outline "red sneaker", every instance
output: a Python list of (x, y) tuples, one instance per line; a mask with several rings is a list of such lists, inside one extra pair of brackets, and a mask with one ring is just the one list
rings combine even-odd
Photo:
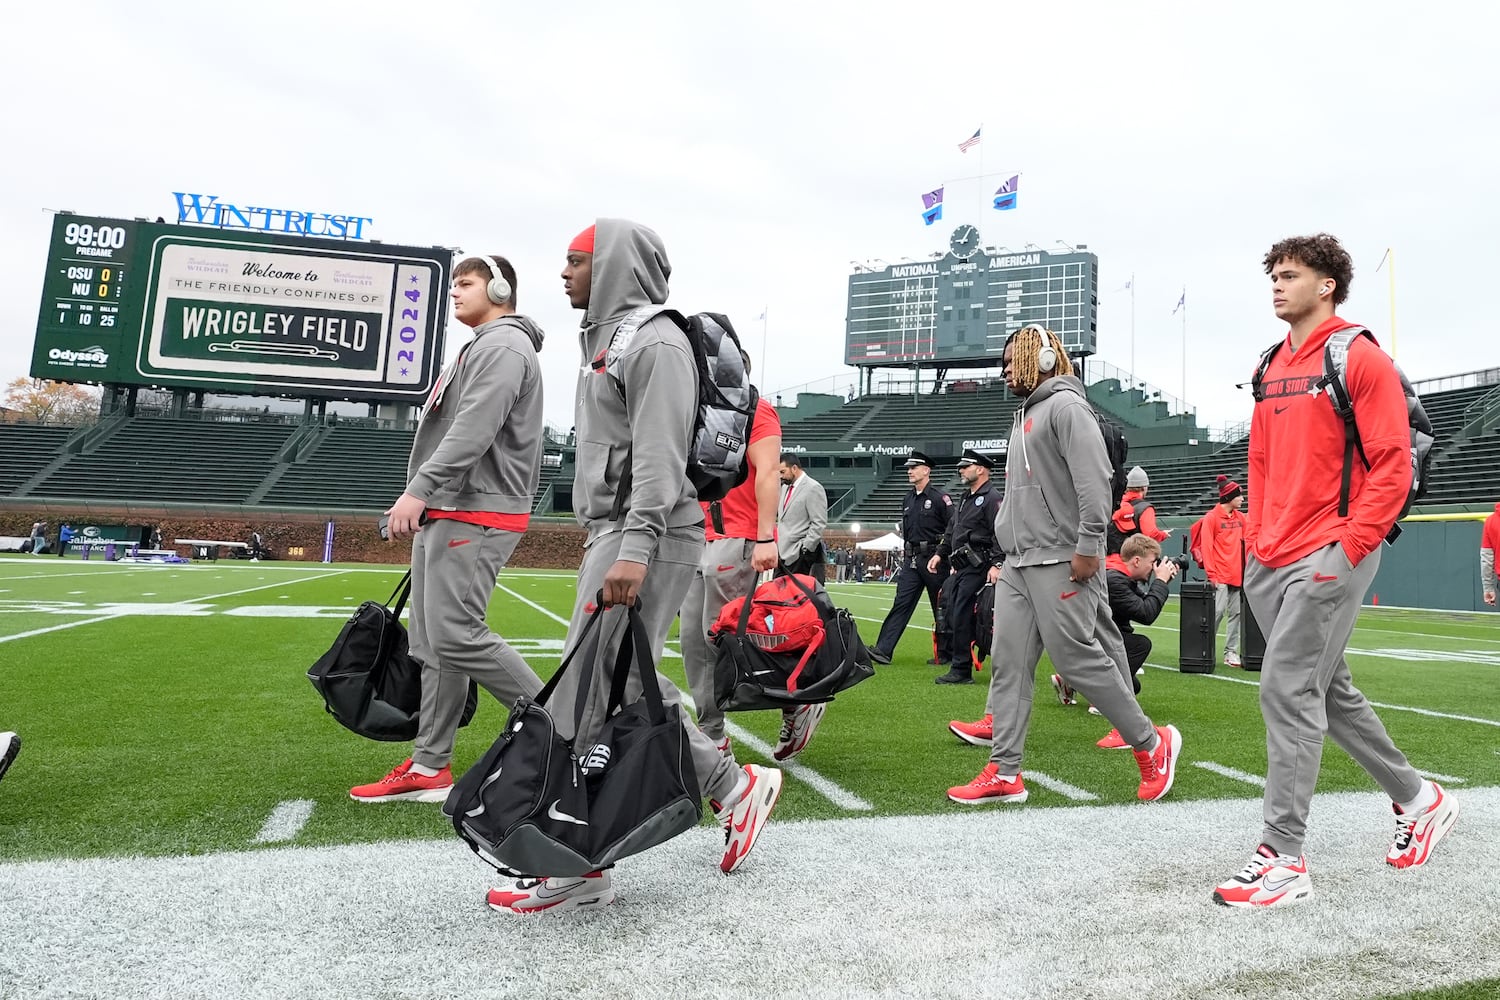
[(979, 721), (970, 723), (957, 720), (950, 721), (949, 726), (950, 731), (960, 739), (973, 745), (987, 747), (991, 745), (993, 737), (993, 719), (992, 714), (986, 714)]
[(1181, 749), (1181, 736), (1175, 726), (1156, 726), (1156, 731), (1160, 738), (1158, 746), (1154, 752), (1135, 751), (1135, 755), (1141, 774), (1141, 782), (1138, 789), (1138, 798), (1143, 801), (1153, 801), (1164, 797), (1172, 786), (1175, 776), (1175, 764)]
[(1117, 729), (1112, 729), (1107, 735), (1096, 742), (1096, 746), (1105, 749), (1125, 749), (1130, 748), (1130, 745), (1122, 739)]
[(1397, 817), (1397, 831), (1386, 858), (1388, 864), (1401, 870), (1422, 865), (1427, 861), (1432, 850), (1453, 825), (1458, 815), (1458, 804), (1452, 796), (1434, 782), (1437, 798), (1431, 806), (1419, 813), (1403, 813), (1399, 805), (1392, 803)]
[(963, 804), (978, 804), (988, 802), (1025, 802), (1029, 794), (1019, 773), (1013, 781), (1005, 781), (998, 775), (998, 765), (991, 761), (975, 779), (966, 785), (952, 787), (947, 792), (949, 800)]
[(563, 912), (569, 910), (604, 906), (613, 902), (615, 896), (609, 871), (606, 869), (577, 877), (527, 878), (520, 879), (502, 888), (488, 890), (486, 901), (493, 910), (523, 915), (547, 911)]
[(451, 767), (446, 766), (436, 775), (428, 776), (411, 773), (412, 761), (409, 757), (378, 782), (354, 787), (350, 791), (350, 797), (356, 801), (371, 803), (394, 801), (444, 802), (453, 785)]

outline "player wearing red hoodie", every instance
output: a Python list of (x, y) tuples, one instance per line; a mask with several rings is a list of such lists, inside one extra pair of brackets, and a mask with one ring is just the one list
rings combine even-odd
[(1243, 591), (1268, 638), (1259, 690), (1268, 754), (1262, 841), (1246, 867), (1215, 889), (1214, 901), (1231, 906), (1260, 907), (1297, 902), (1311, 897), (1311, 884), (1302, 847), (1326, 732), (1366, 770), (1392, 800), (1398, 827), (1385, 861), (1396, 869), (1422, 865), (1457, 818), (1457, 803), (1447, 791), (1420, 776), (1393, 742), (1363, 694), (1353, 684), (1344, 653), (1364, 596), (1379, 566), (1379, 547), (1400, 513), (1412, 483), (1410, 436), (1404, 392), (1391, 359), (1368, 337), (1354, 339), (1347, 354), (1347, 382), (1367, 463), (1353, 462), (1347, 517), (1338, 514), (1345, 447), (1344, 426), (1325, 394), (1314, 385), (1324, 372), (1324, 349), (1332, 333), (1354, 326), (1336, 316), (1334, 309), (1347, 298), (1353, 261), (1333, 236), (1321, 235), (1287, 239), (1273, 246), (1262, 261), (1271, 279), (1275, 313), (1291, 327), (1264, 374), (1263, 397), (1254, 405), (1249, 446), (1249, 509), (1244, 534), (1248, 552)]
[(1500, 547), (1500, 503), (1497, 503), (1494, 512), (1487, 517), (1483, 525), (1480, 553), (1480, 571), (1484, 602), (1488, 605), (1496, 606), (1496, 584), (1497, 580), (1495, 556)]

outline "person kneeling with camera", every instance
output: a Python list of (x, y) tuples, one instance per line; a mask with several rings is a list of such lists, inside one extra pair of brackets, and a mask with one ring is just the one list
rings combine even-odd
[(1183, 567), (1186, 557), (1162, 557), (1160, 543), (1142, 533), (1127, 538), (1119, 554), (1109, 556), (1105, 564), (1112, 617), (1122, 633), (1136, 693), (1140, 691), (1139, 674), (1152, 648), (1151, 639), (1135, 632), (1131, 622), (1150, 625), (1157, 619), (1169, 595), (1167, 585)]

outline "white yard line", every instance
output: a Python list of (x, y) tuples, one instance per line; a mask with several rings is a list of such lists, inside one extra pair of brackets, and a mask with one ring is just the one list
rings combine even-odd
[(1192, 765), (1225, 777), (1261, 788), (1265, 788), (1265, 778), (1210, 761), (1193, 761)]
[(1023, 771), (1023, 782), (1031, 782), (1072, 800), (1082, 802), (1098, 801), (1098, 796), (1078, 787), (1036, 771)]
[[(803, 782), (840, 808), (861, 811), (874, 810), (872, 804), (805, 766), (793, 761), (776, 764), (787, 774)], [(772, 759), (772, 748), (764, 742), (735, 723), (726, 719), (725, 725), (726, 731), (733, 739), (767, 758)], [(497, 588), (565, 627), (569, 625), (568, 620), (505, 586), (497, 583)], [(684, 691), (680, 693), (684, 704), (691, 712), (693, 704), (690, 694)]]
[(254, 843), (278, 843), (294, 839), (304, 826), (312, 814), (315, 804), (313, 800), (289, 800), (278, 803), (254, 839)]
[[(1436, 718), (1475, 723), (1500, 728), (1500, 720), (1496, 720), (1450, 713), (1446, 713), (1417, 707), (1370, 701), (1373, 707), (1416, 714)], [(1226, 676), (1216, 673), (1195, 675), (1220, 681), (1259, 687), (1259, 682), (1245, 678)], [(1173, 673), (1180, 673), (1179, 668), (1147, 662), (1146, 666)]]
[(1417, 770), (1420, 775), (1431, 780), (1453, 784), (1462, 784), (1466, 783), (1466, 779), (1460, 777), (1422, 770)]
[(90, 624), (108, 621), (121, 617), (117, 615), (107, 615), (33, 630), (21, 633), (0, 636), (0, 643), (8, 642), (32, 637)]

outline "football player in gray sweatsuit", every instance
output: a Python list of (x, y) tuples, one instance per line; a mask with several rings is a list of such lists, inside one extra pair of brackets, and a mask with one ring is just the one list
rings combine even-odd
[(1105, 529), (1109, 515), (1111, 470), (1099, 424), (1061, 343), (1053, 332), (1029, 325), (1013, 335), (1004, 350), (1004, 369), (1008, 387), (1023, 400), (1008, 441), (1005, 487), (996, 522), (995, 538), (1006, 557), (995, 592), (995, 624), (989, 709), (994, 718), (990, 763), (970, 784), (949, 789), (949, 798), (959, 803), (1022, 802), (1029, 795), (1019, 771), (1033, 699), (1036, 666), (1045, 648), (1057, 672), (1104, 715), (1134, 749), (1141, 776), (1137, 797), (1150, 801), (1164, 796), (1172, 785), (1181, 738), (1174, 726), (1155, 726), (1135, 700), (1120, 632), (1112, 619), (1103, 567)]
[(535, 696), (543, 685), (524, 659), (485, 623), (496, 580), (526, 529), (539, 477), (543, 428), (543, 391), (538, 354), (545, 334), (533, 320), (515, 313), (515, 272), (503, 257), (465, 258), (454, 270), (451, 295), (456, 319), (472, 328), (475, 335), (443, 371), (425, 407), (412, 445), (406, 489), (388, 511), (391, 538), (412, 537), (409, 653), (422, 664), (419, 727), (411, 757), (378, 782), (350, 789), (351, 799), (368, 803), (404, 800), (443, 802), (453, 784), (450, 760), (471, 677), (508, 708), (522, 695)]
[[(575, 399), (576, 454), (575, 513), (588, 535), (564, 651), (571, 651), (592, 614), (601, 590), (605, 607), (639, 604), (650, 647), (657, 659), (699, 564), (705, 538), (703, 513), (686, 471), (697, 412), (698, 378), (694, 352), (681, 326), (664, 312), (671, 269), (660, 237), (647, 227), (620, 219), (600, 219), (570, 243), (562, 278), (572, 306), (585, 311), (580, 340), (583, 361)], [(750, 851), (781, 789), (780, 770), (736, 763), (682, 713), (702, 794), (712, 800), (728, 838), (720, 869), (732, 873)], [(579, 685), (590, 685), (587, 705), (577, 733), (573, 735), (571, 708), (554, 716), (560, 734), (582, 752), (602, 730), (615, 658), (627, 617), (618, 606), (601, 622), (600, 652), (592, 663), (579, 663), (565, 674), (553, 697), (558, 706), (574, 706)], [(576, 878), (523, 879), (489, 892), (489, 905), (498, 911), (516, 913), (599, 906), (614, 900), (609, 869)], [(657, 673), (664, 703), (681, 706), (681, 695), (674, 683)], [(627, 704), (642, 696), (634, 668), (624, 696)]]

